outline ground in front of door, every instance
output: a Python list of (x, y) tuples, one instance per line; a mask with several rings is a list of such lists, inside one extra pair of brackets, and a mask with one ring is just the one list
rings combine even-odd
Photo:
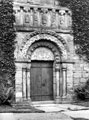
[(41, 110), (43, 110), (44, 108), (45, 113), (0, 113), (0, 120), (89, 120), (89, 107), (85, 107), (76, 105), (68, 104), (47, 104), (43, 105), (35, 105), (35, 107)]
[(13, 113), (15, 114), (11, 113), (1, 113), (0, 116), (0, 120), (73, 120), (71, 118), (66, 115), (65, 115), (62, 113)]

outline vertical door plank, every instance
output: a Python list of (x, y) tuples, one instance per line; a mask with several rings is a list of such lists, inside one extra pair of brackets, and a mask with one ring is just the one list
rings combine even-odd
[(35, 101), (37, 100), (41, 100), (41, 69), (42, 68), (38, 67), (38, 63), (36, 68), (35, 66), (31, 68), (31, 99)]
[(51, 63), (45, 63), (45, 64), (42, 68), (42, 100), (52, 100), (53, 98), (53, 68)]

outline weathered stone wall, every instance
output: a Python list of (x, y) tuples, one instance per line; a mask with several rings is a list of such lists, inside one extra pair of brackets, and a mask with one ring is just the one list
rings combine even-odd
[(74, 87), (76, 87), (81, 85), (85, 85), (86, 82), (89, 78), (89, 63), (88, 63), (82, 59), (79, 58), (78, 55), (75, 55), (75, 62), (73, 70), (73, 79), (74, 83), (73, 81)]

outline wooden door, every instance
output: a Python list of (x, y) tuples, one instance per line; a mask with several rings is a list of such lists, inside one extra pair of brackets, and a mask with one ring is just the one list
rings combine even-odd
[(34, 62), (36, 61), (32, 62), (31, 71), (31, 100), (34, 101), (39, 101), (52, 100), (53, 98), (53, 63), (51, 62)]

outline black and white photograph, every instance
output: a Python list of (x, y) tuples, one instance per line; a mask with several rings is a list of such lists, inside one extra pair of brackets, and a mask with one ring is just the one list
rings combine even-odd
[(89, 0), (0, 0), (0, 120), (89, 120)]

